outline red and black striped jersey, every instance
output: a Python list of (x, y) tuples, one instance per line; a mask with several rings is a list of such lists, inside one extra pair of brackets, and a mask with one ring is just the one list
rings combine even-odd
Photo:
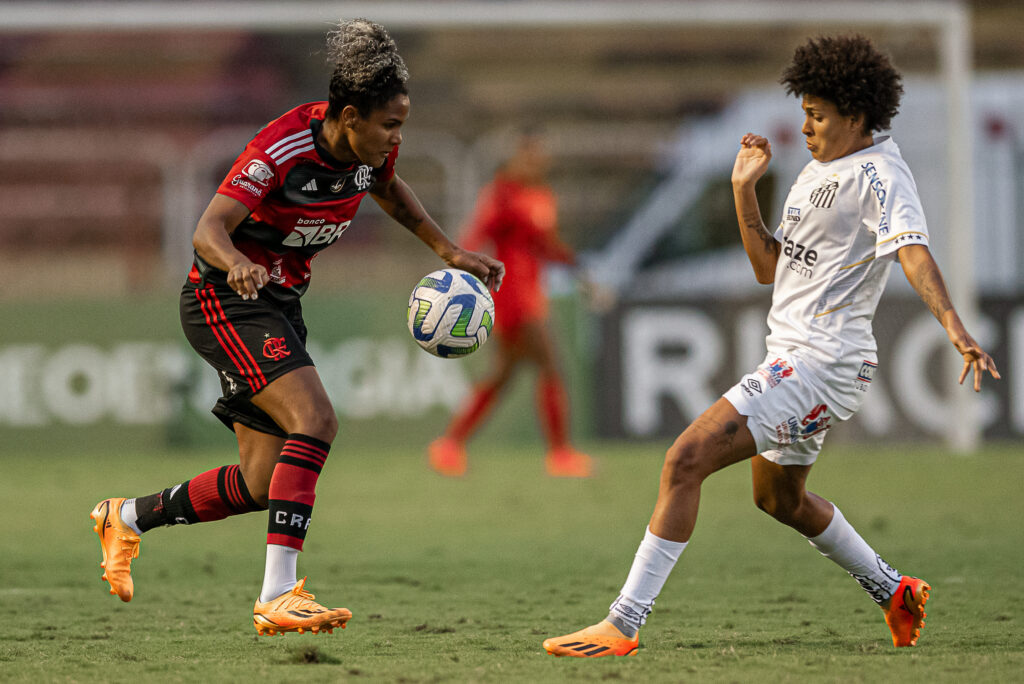
[[(314, 102), (298, 106), (262, 128), (239, 155), (216, 192), (246, 204), (251, 213), (231, 235), (234, 246), (255, 263), (265, 267), (269, 275), (268, 294), (281, 301), (295, 300), (306, 291), (310, 277), (310, 263), (316, 253), (335, 242), (350, 224), (362, 199), (374, 183), (391, 180), (399, 147), (394, 147), (383, 165), (376, 168), (356, 162), (340, 162), (316, 141), (327, 112), (327, 102)], [(189, 277), (196, 282), (209, 268), (198, 256)]]

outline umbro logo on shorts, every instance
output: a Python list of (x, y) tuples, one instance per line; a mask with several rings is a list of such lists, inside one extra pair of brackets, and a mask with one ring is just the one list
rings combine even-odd
[(755, 393), (760, 394), (764, 392), (760, 381), (754, 378), (750, 378), (741, 384), (741, 385), (749, 396), (753, 397)]

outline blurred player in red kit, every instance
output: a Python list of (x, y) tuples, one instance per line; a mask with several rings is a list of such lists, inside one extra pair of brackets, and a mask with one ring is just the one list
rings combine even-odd
[(259, 634), (331, 631), (346, 624), (352, 614), (347, 608), (328, 609), (318, 603), (297, 577), (297, 560), (311, 520), (316, 484), (338, 429), (337, 416), (306, 347), (306, 329), (299, 300), (308, 288), (312, 258), (343, 236), (366, 194), (450, 266), (469, 271), (497, 290), (504, 272), (498, 260), (462, 249), (448, 239), (394, 169), (410, 105), (405, 64), (385, 28), (364, 20), (345, 21), (328, 35), (328, 51), (333, 69), (327, 101), (302, 104), (263, 127), (243, 150), (200, 219), (193, 238), (196, 258), (180, 294), (180, 313), (184, 334), (197, 353), (219, 373), (223, 394), (212, 411), (236, 435), (240, 463), (218, 467), (151, 495), (134, 498), (108, 498), (98, 503), (91, 514), (100, 539), (104, 572), (112, 593), (127, 602), (135, 595), (130, 562), (138, 555), (141, 535), (156, 527), (214, 521), (243, 513), (268, 510), (265, 575), (253, 612), (253, 625)]
[(498, 171), (493, 181), (482, 190), (464, 238), (465, 248), (476, 250), (491, 244), (497, 259), (504, 263), (510, 276), (495, 297), (495, 320), (498, 348), (493, 367), (458, 411), (442, 436), (430, 444), (428, 451), (430, 466), (443, 475), (460, 476), (465, 473), (467, 462), (465, 443), (484, 420), (516, 371), (527, 361), (537, 367), (536, 405), (547, 444), (546, 468), (549, 475), (563, 477), (588, 477), (591, 472), (591, 461), (588, 456), (573, 449), (568, 438), (568, 402), (563, 380), (558, 367), (555, 346), (547, 324), (548, 304), (542, 281), (545, 262), (575, 263), (574, 253), (557, 235), (557, 199), (546, 181), (551, 162), (542, 134), (534, 129), (518, 135), (511, 154)]

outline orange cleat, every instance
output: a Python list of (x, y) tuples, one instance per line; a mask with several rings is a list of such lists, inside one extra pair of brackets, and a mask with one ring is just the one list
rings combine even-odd
[(467, 457), (465, 448), (463, 443), (451, 437), (443, 436), (433, 441), (428, 448), (429, 465), (439, 474), (451, 477), (460, 477), (465, 475), (467, 467)]
[(638, 650), (639, 632), (630, 639), (606, 619), (599, 623), (567, 635), (548, 639), (543, 642), (543, 647), (550, 655), (589, 658), (615, 655), (622, 656), (634, 656)]
[(99, 536), (103, 558), (100, 566), (105, 570), (101, 578), (110, 584), (110, 594), (117, 594), (124, 603), (132, 600), (134, 588), (131, 573), (131, 561), (139, 555), (140, 537), (121, 520), (119, 512), (125, 498), (110, 498), (99, 502), (94, 508), (90, 516), (95, 522), (93, 529)]
[(892, 633), (894, 647), (916, 646), (926, 615), (924, 607), (929, 598), (931, 586), (923, 580), (903, 575), (899, 586), (891, 598), (889, 606), (885, 610), (885, 619)]
[(592, 462), (590, 457), (569, 447), (560, 447), (549, 451), (546, 458), (546, 468), (548, 475), (555, 477), (578, 478), (585, 478), (590, 476), (592, 472)]
[(330, 633), (337, 627), (345, 628), (348, 620), (352, 617), (352, 612), (345, 608), (328, 609), (315, 602), (314, 595), (304, 590), (305, 576), (291, 590), (263, 604), (258, 599), (254, 606), (253, 624), (259, 635), (273, 635), (288, 632), (304, 633), (308, 631), (317, 634), (323, 631)]

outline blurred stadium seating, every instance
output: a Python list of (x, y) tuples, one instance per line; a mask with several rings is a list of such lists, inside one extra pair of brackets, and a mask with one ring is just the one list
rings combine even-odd
[[(34, 295), (79, 293), (91, 283), (104, 282), (112, 293), (162, 286), (180, 277), (192, 223), (235, 153), (256, 128), (298, 102), (322, 98), (329, 73), (321, 53), (322, 33), (221, 31), (74, 32), (3, 33), (0, 46), (0, 265), (7, 274), (40, 274)], [(562, 199), (562, 219), (569, 239), (582, 248), (598, 246), (608, 237), (658, 163), (658, 155), (681, 120), (719, 109), (737, 88), (771, 82), (806, 28), (779, 26), (768, 40), (731, 29), (674, 27), (659, 29), (407, 29), (394, 32), (412, 72), (413, 117), (409, 121), (401, 171), (442, 224), (453, 231), (468, 210), (475, 190), (496, 161), (500, 132), (529, 121), (547, 124), (560, 157), (553, 181)], [(1024, 68), (1024, 47), (1019, 40), (1024, 14), (1013, 2), (976, 2), (976, 66), (982, 69)], [(387, 246), (387, 258), (416, 260), (421, 256), (399, 230), (373, 230), (382, 217), (371, 209), (362, 216), (368, 228), (347, 235), (344, 247), (323, 255), (357, 269), (373, 269)], [(906, 71), (934, 71), (936, 56), (927, 34), (874, 32)], [(0, 297), (19, 297), (18, 288), (2, 288)]]

